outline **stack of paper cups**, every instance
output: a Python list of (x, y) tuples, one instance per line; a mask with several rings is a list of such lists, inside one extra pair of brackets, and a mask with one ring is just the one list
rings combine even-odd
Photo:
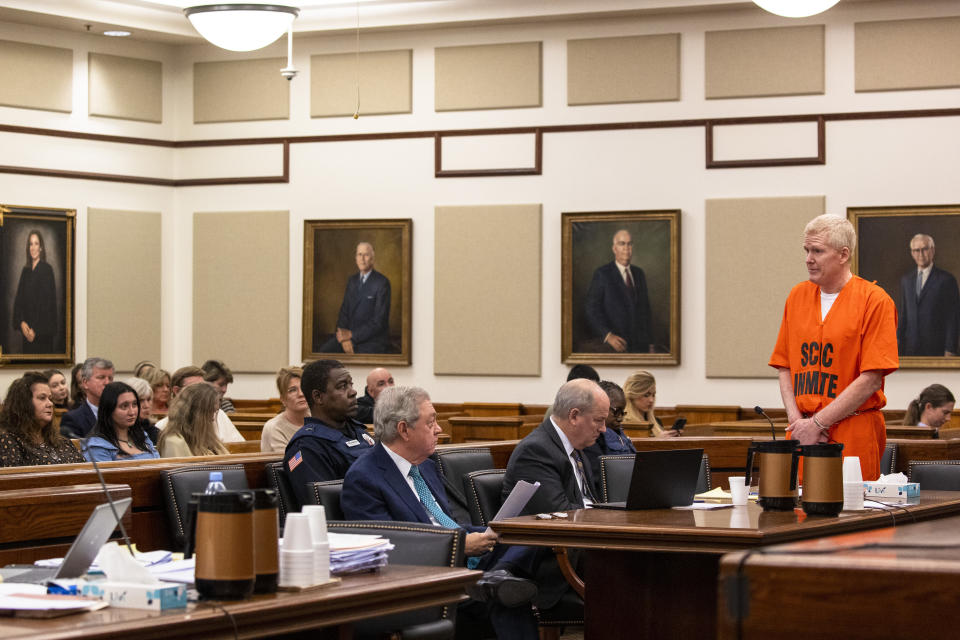
[(859, 456), (845, 456), (843, 459), (843, 483), (844, 499), (843, 510), (847, 511), (854, 510), (862, 510), (864, 507), (864, 490)]
[(314, 584), (314, 551), (309, 520), (306, 514), (300, 513), (289, 513), (285, 521), (283, 542), (280, 553), (279, 574), (279, 586), (284, 587), (307, 587)]
[(314, 584), (320, 584), (328, 581), (330, 577), (330, 555), (324, 506), (314, 505), (305, 505), (302, 509), (302, 513), (307, 514), (310, 524), (314, 555)]

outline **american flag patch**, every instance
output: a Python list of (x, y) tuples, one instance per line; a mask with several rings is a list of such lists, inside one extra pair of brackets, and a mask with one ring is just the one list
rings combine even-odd
[(288, 460), (288, 467), (289, 471), (293, 471), (302, 461), (302, 454), (300, 450)]

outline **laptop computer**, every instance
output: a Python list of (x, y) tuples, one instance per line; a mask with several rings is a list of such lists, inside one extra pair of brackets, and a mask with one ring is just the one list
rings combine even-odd
[(594, 503), (593, 508), (627, 510), (633, 510), (667, 508), (692, 504), (695, 493), (703, 452), (703, 448), (650, 451), (643, 451), (636, 453), (627, 500), (623, 502)]
[[(65, 556), (59, 567), (36, 567), (29, 565), (6, 567), (0, 570), (4, 583), (21, 583), (44, 584), (52, 580), (81, 577), (87, 572), (102, 547), (118, 525), (109, 503), (103, 503), (95, 508)], [(122, 518), (132, 502), (131, 497), (113, 501), (118, 517)]]

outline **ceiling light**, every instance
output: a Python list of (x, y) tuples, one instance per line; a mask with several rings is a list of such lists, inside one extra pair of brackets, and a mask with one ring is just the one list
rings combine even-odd
[(284, 5), (246, 3), (230, 3), (188, 7), (183, 11), (194, 27), (205, 39), (218, 47), (233, 51), (250, 51), (262, 48), (270, 44), (288, 31), (299, 12), (299, 8)]
[(835, 5), (840, 0), (753, 0), (755, 4), (767, 11), (783, 17), (798, 18), (811, 16), (823, 12)]
[(122, 30), (108, 30), (103, 32), (103, 36), (118, 37), (126, 37), (131, 35), (131, 32)]

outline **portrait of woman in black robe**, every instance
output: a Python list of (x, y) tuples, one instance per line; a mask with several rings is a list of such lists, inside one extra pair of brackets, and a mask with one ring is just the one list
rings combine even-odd
[(56, 292), (53, 269), (46, 261), (46, 255), (43, 237), (38, 230), (30, 230), (26, 246), (26, 260), (21, 272), (14, 302), (12, 319), (14, 330), (23, 336), (23, 353), (32, 353), (39, 354), (52, 352), (56, 334), (57, 318)]

